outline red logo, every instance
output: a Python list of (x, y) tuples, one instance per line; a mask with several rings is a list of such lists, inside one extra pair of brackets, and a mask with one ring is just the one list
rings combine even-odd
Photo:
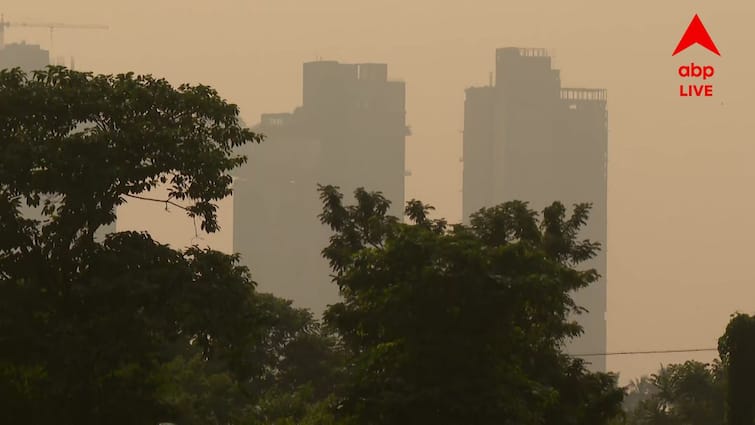
[(716, 46), (702, 22), (696, 13), (671, 56), (676, 55), (694, 44), (698, 44), (719, 56), (721, 56)]

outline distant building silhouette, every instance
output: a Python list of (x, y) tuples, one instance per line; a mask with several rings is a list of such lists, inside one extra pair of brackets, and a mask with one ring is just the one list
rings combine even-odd
[[(49, 51), (43, 49), (38, 45), (22, 43), (15, 43), (0, 45), (0, 69), (21, 68), (25, 73), (29, 74), (34, 71), (42, 70), (50, 64), (50, 58)], [(24, 206), (22, 210), (24, 217), (44, 220), (49, 218), (41, 215), (41, 206), (34, 208), (26, 206), (22, 203)], [(116, 231), (116, 223), (109, 224), (111, 225), (101, 227), (95, 234), (96, 239), (101, 240), (108, 234)], [(78, 127), (83, 128), (83, 124)]]
[(50, 58), (49, 51), (43, 49), (38, 45), (23, 43), (13, 43), (0, 46), (0, 70), (18, 67), (28, 73), (32, 71), (41, 70), (50, 64)]
[(363, 187), (369, 191), (380, 191), (393, 203), (390, 214), (403, 217), (406, 125), (405, 118), (405, 86), (403, 82), (387, 80), (387, 64), (343, 64), (333, 61), (317, 61), (303, 64), (303, 104), (292, 113), (264, 114), (255, 130), (266, 135), (267, 139), (262, 144), (244, 147), (250, 162), (241, 168), (234, 183), (234, 252), (242, 253), (242, 260), (250, 269), (261, 290), (294, 300), (298, 306), (310, 308), (319, 315), (327, 305), (338, 301), (338, 288), (330, 279), (330, 269), (320, 252), (328, 243), (329, 229), (320, 223), (317, 216), (323, 209), (316, 188), (317, 183), (341, 186), (345, 203), (352, 203), (354, 188)]
[[(600, 281), (576, 294), (575, 301), (590, 311), (577, 318), (586, 330), (584, 336), (572, 344), (568, 351), (574, 354), (605, 352), (607, 344), (605, 313), (607, 301), (606, 283), (607, 201), (607, 127), (606, 90), (562, 88), (559, 71), (551, 67), (551, 58), (544, 49), (500, 48), (496, 52), (495, 86), (467, 88), (465, 104), (463, 163), (463, 217), (467, 222), (470, 215), (483, 207), (493, 206), (511, 200), (529, 201), (531, 207), (540, 210), (554, 201), (561, 201), (570, 211), (573, 203), (588, 202), (593, 204), (588, 223), (581, 236), (602, 243), (602, 251), (588, 266), (596, 268), (602, 276)], [(605, 359), (601, 357), (588, 358), (594, 370), (605, 370)]]

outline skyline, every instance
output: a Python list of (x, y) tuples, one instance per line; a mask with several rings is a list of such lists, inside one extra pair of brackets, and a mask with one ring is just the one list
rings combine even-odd
[[(56, 33), (56, 46), (76, 53), (77, 68), (107, 73), (130, 71), (167, 77), (172, 83), (202, 82), (216, 87), (223, 96), (240, 105), (245, 122), (256, 123), (262, 110), (291, 110), (299, 101), (299, 65), (318, 56), (346, 62), (375, 61), (390, 63), (392, 75), (407, 81), (408, 123), (415, 133), (407, 143), (407, 159), (414, 176), (407, 179), (407, 198), (416, 197), (439, 207), (436, 214), (457, 222), (460, 217), (460, 170), (458, 164), (464, 86), (486, 83), (492, 67), (491, 49), (506, 45), (554, 46), (558, 68), (567, 70), (569, 84), (607, 87), (610, 93), (609, 206), (609, 276), (609, 351), (712, 347), (732, 310), (747, 310), (745, 300), (754, 296), (747, 248), (754, 231), (744, 225), (755, 209), (745, 194), (754, 176), (749, 163), (754, 151), (743, 135), (754, 132), (749, 118), (749, 58), (746, 41), (736, 35), (755, 14), (755, 7), (740, 0), (720, 7), (702, 2), (605, 6), (598, 2), (576, 2), (539, 10), (538, 4), (505, 7), (492, 2), (481, 2), (474, 8), (404, 4), (400, 18), (371, 5), (366, 12), (340, 1), (290, 11), (291, 3), (211, 6), (198, 5), (195, 12), (184, 11), (169, 3), (143, 5), (146, 15), (137, 4), (92, 7), (93, 1), (60, 8), (14, 1), (4, 10), (6, 17), (110, 24), (111, 30), (102, 34)], [(717, 66), (716, 95), (713, 102), (688, 102), (675, 97), (676, 67), (688, 60), (709, 58), (696, 46), (671, 59), (670, 54), (694, 12), (699, 13), (723, 53), (722, 59), (710, 59)], [(166, 215), (162, 205), (130, 205), (124, 209), (124, 225), (138, 227), (140, 221), (149, 216), (154, 236), (180, 245), (193, 239), (193, 228), (189, 220), (176, 220), (177, 211)], [(653, 371), (660, 364), (692, 358), (709, 359), (714, 355), (609, 357), (608, 368), (622, 370), (622, 381)], [(319, 27), (349, 19), (339, 30), (353, 35), (345, 38), (332, 31), (316, 31)], [(230, 236), (226, 233), (204, 240), (222, 248), (229, 246)], [(45, 45), (47, 32), (27, 33), (28, 41)], [(6, 35), (10, 42), (25, 36), (18, 29)], [(240, 24), (254, 15), (256, 26), (247, 30)], [(229, 231), (230, 215), (221, 210), (221, 223)], [(234, 48), (233, 40), (248, 40), (248, 49)], [(716, 247), (730, 247), (726, 252), (716, 252)], [(388, 2), (386, 10), (400, 5)], [(339, 9), (334, 19), (327, 16)]]

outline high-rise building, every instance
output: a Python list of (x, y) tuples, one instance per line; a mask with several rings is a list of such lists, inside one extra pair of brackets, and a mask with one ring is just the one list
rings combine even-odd
[[(46, 66), (50, 65), (50, 58), (49, 51), (42, 49), (39, 45), (29, 44), (23, 42), (0, 45), (0, 70), (19, 67), (23, 71), (28, 74), (34, 71), (43, 70)], [(25, 217), (44, 220), (47, 218), (42, 216), (41, 207), (34, 207), (24, 206), (22, 212)], [(111, 225), (101, 227), (95, 234), (95, 239), (102, 240), (106, 234), (116, 232), (116, 223), (109, 224)], [(78, 128), (83, 128), (86, 124), (80, 124)]]
[(329, 229), (319, 222), (318, 215), (323, 211), (316, 184), (340, 186), (346, 202), (351, 202), (353, 192), (358, 186), (370, 191), (381, 191), (392, 203), (391, 214), (402, 217), (404, 200), (405, 148), (407, 129), (405, 121), (405, 86), (403, 82), (387, 80), (387, 64), (344, 64), (333, 61), (317, 61), (303, 64), (303, 103), (292, 113), (264, 114), (255, 130), (267, 137), (263, 144), (246, 146), (244, 152), (250, 160), (239, 170), (234, 183), (234, 251), (241, 254), (260, 290), (294, 300), (297, 305), (310, 308), (319, 315), (328, 305), (338, 301), (338, 288), (331, 282), (329, 265), (320, 252), (328, 243)]
[[(543, 49), (501, 48), (496, 51), (496, 76), (494, 85), (466, 89), (463, 147), (463, 217), (468, 221), (470, 215), (480, 209), (512, 200), (528, 201), (531, 207), (539, 210), (555, 201), (561, 201), (568, 209), (575, 203), (588, 202), (592, 204), (589, 221), (580, 236), (603, 244), (600, 253), (586, 265), (595, 268), (602, 276), (599, 281), (575, 294), (575, 301), (590, 311), (577, 317), (586, 333), (570, 345), (567, 350), (573, 354), (606, 352), (606, 317), (607, 294), (606, 288), (607, 204), (607, 129), (606, 90), (600, 89), (562, 88), (558, 69), (553, 69), (550, 55)], [(593, 370), (605, 370), (605, 360), (601, 357), (589, 357)]]

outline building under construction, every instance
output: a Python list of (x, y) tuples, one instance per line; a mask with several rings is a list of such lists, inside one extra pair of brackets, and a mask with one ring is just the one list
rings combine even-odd
[[(474, 87), (466, 90), (463, 147), (463, 215), (465, 220), (479, 209), (512, 200), (528, 201), (531, 207), (538, 211), (555, 201), (561, 201), (568, 209), (575, 203), (588, 202), (593, 204), (587, 226), (580, 236), (602, 243), (601, 252), (586, 266), (595, 268), (602, 276), (598, 282), (576, 294), (576, 302), (590, 311), (578, 318), (586, 333), (568, 348), (571, 353), (604, 353), (607, 345), (606, 317), (607, 176), (607, 126), (606, 91), (601, 89), (562, 88), (559, 71), (552, 68), (550, 55), (543, 49), (501, 48), (496, 51), (495, 83), (485, 87)], [(605, 360), (601, 357), (587, 359), (595, 370), (605, 370)]]
[(234, 184), (234, 251), (242, 254), (242, 260), (250, 269), (261, 290), (295, 301), (297, 305), (310, 308), (318, 315), (338, 299), (338, 288), (331, 282), (329, 266), (320, 253), (328, 242), (329, 229), (320, 223), (317, 215), (323, 211), (316, 188), (318, 183), (340, 186), (346, 202), (351, 202), (354, 189), (362, 187), (369, 191), (381, 191), (393, 204), (390, 213), (399, 217), (403, 216), (405, 164), (405, 86), (403, 82), (387, 80), (387, 64), (343, 64), (333, 61), (317, 61), (303, 64), (303, 104), (292, 113), (264, 114), (255, 131), (265, 134), (266, 140), (261, 144), (244, 147), (250, 161), (239, 171)]

